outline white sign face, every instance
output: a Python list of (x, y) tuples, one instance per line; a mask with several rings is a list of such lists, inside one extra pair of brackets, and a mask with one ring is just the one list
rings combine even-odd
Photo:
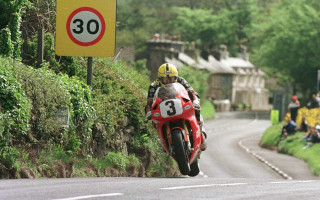
[(167, 100), (160, 103), (160, 108), (161, 116), (164, 118), (172, 117), (174, 116), (181, 115), (183, 111), (182, 107), (181, 100), (177, 99), (169, 99), (171, 100)]
[(105, 21), (102, 15), (96, 10), (92, 8), (88, 7), (81, 7), (72, 12), (67, 21), (66, 28), (69, 36), (72, 41), (77, 44), (83, 46), (91, 46), (95, 44), (100, 41), (103, 36), (105, 32)]

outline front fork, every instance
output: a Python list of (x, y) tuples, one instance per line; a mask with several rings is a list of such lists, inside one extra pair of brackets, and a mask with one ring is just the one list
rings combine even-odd
[(171, 134), (174, 129), (180, 129), (183, 135), (183, 136), (185, 143), (185, 147), (187, 155), (190, 155), (192, 151), (190, 140), (189, 133), (186, 123), (186, 121), (184, 118), (182, 122), (183, 127), (174, 127), (170, 129), (169, 123), (167, 123), (165, 124), (166, 128), (166, 130), (169, 146), (170, 155), (172, 155), (174, 154), (172, 146), (172, 141)]

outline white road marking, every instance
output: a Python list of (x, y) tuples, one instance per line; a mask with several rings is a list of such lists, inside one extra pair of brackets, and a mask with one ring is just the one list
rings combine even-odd
[(215, 184), (203, 185), (199, 185), (183, 186), (174, 187), (162, 188), (159, 189), (163, 190), (175, 190), (182, 189), (195, 188), (210, 187), (219, 186), (217, 187), (222, 186), (232, 186), (245, 185), (249, 183), (229, 183), (227, 184)]
[(248, 153), (252, 155), (261, 162), (265, 164), (265, 165), (269, 167), (284, 178), (285, 179), (292, 180), (293, 178), (284, 172), (274, 165), (257, 154), (249, 149), (249, 148), (243, 145), (242, 142), (244, 140), (242, 140), (238, 142), (238, 145)]
[(295, 183), (303, 183), (314, 182), (318, 180), (306, 180), (304, 181), (288, 181), (274, 182), (270, 182), (268, 183), (275, 184), (287, 184), (290, 183), (288, 184)]
[(68, 198), (56, 199), (52, 199), (55, 200), (76, 200), (87, 199), (91, 198), (106, 197), (115, 196), (124, 195), (121, 193), (108, 193), (110, 194), (106, 194), (90, 195), (84, 196), (72, 197)]

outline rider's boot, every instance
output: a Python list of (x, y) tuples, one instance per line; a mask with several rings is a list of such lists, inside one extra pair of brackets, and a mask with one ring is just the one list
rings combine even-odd
[(203, 122), (201, 123), (199, 123), (202, 134), (201, 135), (201, 143), (200, 147), (201, 151), (205, 151), (207, 147), (206, 141), (207, 135), (205, 129), (204, 125), (203, 127)]
[(202, 134), (201, 135), (201, 143), (200, 147), (201, 151), (205, 151), (207, 147), (206, 140), (207, 136), (206, 131), (204, 125), (204, 121), (202, 115), (200, 114), (200, 110), (196, 110), (196, 112), (195, 112), (200, 128)]

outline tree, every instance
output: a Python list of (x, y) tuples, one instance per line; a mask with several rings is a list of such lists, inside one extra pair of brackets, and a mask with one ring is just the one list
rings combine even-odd
[(234, 22), (229, 17), (233, 14), (227, 10), (223, 10), (219, 15), (215, 15), (212, 10), (208, 10), (200, 9), (192, 10), (188, 8), (184, 7), (185, 8), (175, 8), (175, 12), (176, 14), (175, 18), (170, 21), (172, 27), (176, 27), (174, 33), (182, 35), (183, 40), (190, 41), (199, 41), (197, 45), (204, 46), (217, 46), (221, 44), (226, 44), (231, 52), (233, 52), (238, 43), (237, 38), (235, 34), (236, 30), (236, 26)]
[(20, 48), (22, 44), (22, 41), (20, 37), (21, 36), (20, 32), (20, 28), (22, 9), (27, 3), (29, 1), (25, 0), (15, 0), (3, 1), (4, 0), (0, 1), (0, 54), (15, 58), (20, 58)]
[(315, 1), (302, 1), (297, 0), (293, 1), (283, 1), (282, 5), (272, 9), (270, 16), (265, 19), (265, 21), (259, 21), (259, 24), (255, 24), (251, 39), (254, 39), (255, 51), (255, 56), (259, 64), (268, 68), (274, 73), (279, 74), (283, 81), (288, 81), (295, 90), (302, 93), (305, 97), (309, 97), (311, 93), (316, 91), (317, 69), (319, 65), (320, 55), (320, 31), (318, 27), (320, 27), (320, 14), (312, 5)]

